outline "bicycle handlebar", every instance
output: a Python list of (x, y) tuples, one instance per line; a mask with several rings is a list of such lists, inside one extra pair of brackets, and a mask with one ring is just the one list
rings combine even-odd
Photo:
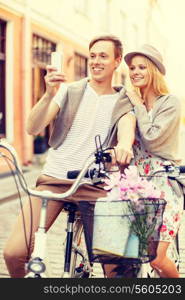
[(87, 184), (89, 184), (89, 181), (87, 181), (83, 180), (91, 165), (95, 162), (97, 158), (93, 157), (89, 158), (85, 163), (82, 169), (79, 173), (76, 179), (73, 183), (69, 190), (63, 193), (57, 194), (59, 193), (54, 193), (50, 191), (44, 190), (46, 191), (39, 191), (31, 189), (27, 187), (22, 179), (23, 175), (18, 158), (17, 154), (14, 148), (4, 140), (0, 140), (0, 147), (1, 147), (7, 150), (11, 153), (13, 160), (14, 165), (16, 169), (16, 173), (18, 177), (19, 181), (20, 184), (24, 191), (30, 195), (44, 199), (45, 198), (49, 200), (63, 200), (63, 199), (68, 197), (75, 193), (78, 188), (82, 185)]
[[(91, 169), (87, 170), (87, 171), (84, 176), (86, 178), (90, 178), (92, 181), (94, 177), (99, 178), (101, 178), (106, 177), (106, 173), (105, 171), (101, 171), (100, 169), (100, 171), (95, 168), (93, 169)], [(80, 170), (71, 170), (73, 171), (68, 171), (67, 174), (67, 178), (70, 179), (76, 179), (80, 173)]]
[(158, 173), (165, 173), (170, 175), (166, 175), (170, 178), (176, 179), (176, 178), (180, 176), (180, 174), (181, 174), (185, 173), (185, 167), (184, 165), (178, 166), (173, 165), (168, 161), (164, 162), (164, 163), (162, 167), (164, 168), (162, 170), (160, 169), (152, 173), (151, 177), (157, 174)]
[[(75, 170), (71, 171), (68, 171), (67, 174), (67, 178), (70, 179), (76, 179), (80, 172), (80, 170)], [(94, 169), (89, 169), (91, 170), (88, 170), (84, 176), (86, 178), (92, 178), (94, 174)]]

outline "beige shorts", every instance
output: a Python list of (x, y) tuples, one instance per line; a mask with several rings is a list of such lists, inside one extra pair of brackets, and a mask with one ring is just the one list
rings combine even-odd
[[(84, 201), (95, 202), (98, 198), (103, 197), (105, 197), (107, 192), (103, 189), (103, 184), (96, 185), (87, 184), (83, 184), (85, 185), (80, 186), (74, 194), (65, 199), (60, 201), (75, 202)], [(46, 175), (40, 175), (36, 183), (36, 189), (40, 191), (45, 190), (47, 190), (51, 191), (55, 193), (63, 193), (67, 191), (71, 186), (74, 181), (72, 180), (63, 179), (59, 179)]]

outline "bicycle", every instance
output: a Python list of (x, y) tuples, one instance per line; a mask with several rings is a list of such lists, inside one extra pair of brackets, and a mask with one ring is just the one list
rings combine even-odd
[[(83, 178), (90, 178), (93, 184), (102, 183), (103, 179), (108, 176), (109, 172), (108, 173), (105, 167), (105, 163), (110, 163), (111, 159), (110, 154), (101, 148), (95, 152), (95, 156), (86, 162), (82, 170), (69, 172), (68, 177), (73, 178), (77, 178), (69, 190), (62, 194), (56, 194), (49, 191), (44, 191), (40, 192), (29, 188), (26, 186), (22, 172), (20, 167), (15, 149), (7, 143), (0, 142), (0, 147), (1, 147), (9, 151), (12, 156), (18, 180), (24, 191), (30, 195), (40, 197), (42, 200), (42, 205), (40, 221), (38, 230), (35, 234), (35, 246), (30, 260), (27, 266), (28, 274), (25, 276), (34, 278), (45, 277), (46, 267), (44, 261), (45, 257), (46, 243), (45, 222), (48, 199), (52, 200), (59, 201), (67, 197), (75, 192), (79, 186), (90, 182)], [(83, 278), (88, 277), (93, 278), (93, 265), (91, 257), (89, 255), (90, 251), (88, 243), (84, 243), (83, 247), (81, 247), (81, 239), (84, 228), (82, 222), (81, 216), (77, 213), (78, 209), (77, 205), (66, 201), (64, 208), (68, 213), (66, 240), (64, 268), (63, 278)], [(120, 266), (121, 273), (129, 277), (137, 277), (141, 269), (141, 265), (133, 261), (129, 261), (129, 265), (124, 264)], [(174, 177), (176, 178), (180, 172), (184, 171), (185, 167), (176, 167), (169, 165), (162, 168), (164, 169), (157, 171), (168, 173), (173, 177), (173, 173), (175, 173)], [(98, 170), (95, 168), (91, 170), (90, 167), (95, 161), (99, 166)], [(146, 276), (146, 273), (141, 275), (141, 277)]]
[[(5, 141), (1, 140), (0, 143), (0, 147), (6, 149), (11, 154), (12, 160), (8, 160), (14, 165), (15, 169), (14, 171), (9, 164), (13, 175), (18, 177), (19, 183), (25, 192), (30, 196), (40, 197), (42, 199), (42, 203), (39, 226), (38, 230), (35, 234), (35, 246), (30, 260), (27, 266), (28, 274), (25, 276), (31, 278), (46, 277), (45, 273), (46, 267), (44, 262), (46, 251), (46, 237), (45, 225), (48, 200), (60, 201), (63, 200), (76, 192), (79, 187), (90, 182), (86, 179), (89, 178), (93, 184), (101, 183), (103, 178), (107, 175), (105, 168), (105, 164), (110, 162), (111, 160), (110, 154), (102, 149), (97, 150), (94, 157), (91, 157), (85, 164), (78, 177), (67, 192), (61, 194), (57, 194), (50, 191), (43, 191), (41, 192), (28, 188), (25, 181), (15, 149)], [(66, 241), (64, 265), (64, 272), (62, 276), (64, 278), (93, 277), (92, 263), (90, 261), (88, 255), (88, 251), (81, 248), (80, 244), (83, 231), (83, 226), (81, 218), (78, 212), (78, 206), (74, 203), (66, 201), (64, 205), (64, 210), (68, 212), (67, 224)], [(89, 167), (94, 163), (99, 164), (99, 169), (94, 169), (89, 172)], [(79, 255), (81, 259), (79, 264), (77, 266)], [(1, 156), (5, 158), (4, 154), (0, 152)], [(16, 181), (16, 185), (18, 189), (18, 185)]]

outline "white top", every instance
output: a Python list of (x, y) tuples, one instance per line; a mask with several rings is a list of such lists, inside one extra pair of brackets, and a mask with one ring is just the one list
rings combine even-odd
[[(103, 143), (107, 135), (111, 120), (111, 116), (113, 111), (114, 106), (120, 94), (118, 93), (107, 95), (98, 95), (88, 83), (83, 96), (83, 97), (70, 130), (69, 131), (67, 136), (62, 145), (56, 149), (50, 148), (48, 152), (48, 156), (44, 167), (42, 173), (60, 179), (66, 179), (67, 171), (74, 170), (78, 170), (82, 169), (84, 163), (89, 156), (96, 150), (95, 141), (95, 136), (100, 134), (101, 142)], [(63, 84), (53, 99), (60, 107), (67, 88), (67, 86)]]
[(150, 109), (148, 112), (149, 119), (152, 123), (153, 119), (153, 116), (152, 115), (153, 109)]

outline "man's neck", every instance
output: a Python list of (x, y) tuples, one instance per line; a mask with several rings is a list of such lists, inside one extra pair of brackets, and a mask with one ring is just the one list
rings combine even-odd
[(89, 83), (91, 87), (95, 90), (98, 95), (115, 94), (116, 92), (114, 88), (113, 88), (111, 83), (113, 82), (109, 81), (106, 82), (102, 81), (96, 81), (92, 79), (90, 79)]

